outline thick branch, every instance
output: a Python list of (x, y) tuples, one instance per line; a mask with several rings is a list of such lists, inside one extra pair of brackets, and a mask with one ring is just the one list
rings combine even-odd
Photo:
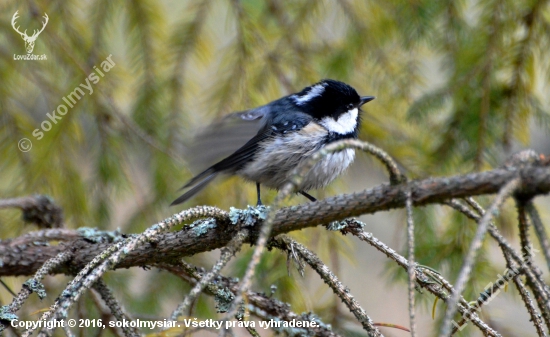
[[(521, 176), (521, 183), (516, 193), (527, 196), (541, 195), (550, 192), (550, 167), (528, 166), (520, 169), (508, 168), (459, 176), (427, 179), (394, 186), (383, 185), (356, 193), (339, 195), (315, 202), (286, 208), (277, 211), (273, 227), (272, 236), (343, 219), (347, 217), (405, 207), (406, 191), (411, 190), (413, 205), (417, 206), (441, 202), (449, 199), (496, 193), (511, 180)], [(124, 260), (117, 264), (115, 268), (125, 268), (163, 262), (223, 247), (231, 240), (242, 227), (241, 223), (234, 225), (227, 219), (218, 219), (215, 223), (215, 227), (203, 233), (194, 228), (185, 228), (178, 232), (159, 235), (156, 241), (144, 243), (128, 254)], [(46, 246), (33, 244), (19, 245), (8, 242), (0, 242), (0, 256), (4, 263), (0, 271), (0, 276), (31, 275), (43, 265), (47, 260), (68, 249), (75, 253), (70, 266), (80, 269), (110, 244), (90, 242), (86, 240), (78, 240), (70, 243), (62, 243), (56, 246)], [(254, 243), (258, 236), (259, 225), (250, 229), (249, 243)], [(69, 273), (69, 266), (65, 265), (54, 270), (55, 273)]]
[(42, 228), (58, 228), (63, 226), (63, 210), (57, 205), (56, 205), (50, 197), (41, 195), (37, 195), (33, 196), (10, 199), (0, 199), (0, 209), (5, 208), (12, 208), (10, 207), (20, 208), (23, 212), (23, 220), (26, 222), (33, 223)]

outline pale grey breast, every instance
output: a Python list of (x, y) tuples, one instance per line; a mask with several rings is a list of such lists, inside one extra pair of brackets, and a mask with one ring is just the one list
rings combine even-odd
[[(291, 178), (294, 169), (304, 164), (324, 143), (323, 141), (327, 134), (327, 130), (320, 125), (310, 124), (298, 132), (289, 133), (282, 137), (273, 138), (261, 145), (264, 160), (256, 160), (235, 173), (249, 180), (260, 183), (268, 187), (278, 189), (283, 187)], [(306, 190), (321, 188), (330, 183), (346, 169), (354, 160), (355, 152), (352, 148), (340, 152), (328, 155), (315, 164), (308, 174), (304, 178), (301, 189)]]

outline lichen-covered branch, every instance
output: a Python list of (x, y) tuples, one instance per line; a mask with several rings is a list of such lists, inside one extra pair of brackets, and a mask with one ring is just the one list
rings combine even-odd
[[(394, 186), (382, 185), (356, 193), (339, 195), (314, 202), (277, 210), (273, 224), (272, 236), (331, 222), (354, 216), (405, 207), (405, 192), (410, 188), (413, 205), (417, 206), (443, 202), (450, 199), (497, 193), (506, 183), (521, 176), (521, 183), (516, 192), (524, 195), (541, 195), (550, 192), (550, 168), (546, 166), (531, 165), (526, 167), (501, 169), (453, 177), (424, 179)], [(217, 218), (208, 231), (200, 232), (190, 228), (174, 233), (166, 233), (157, 235), (154, 242), (145, 242), (128, 253), (123, 260), (115, 264), (112, 268), (125, 268), (164, 261), (183, 256), (187, 256), (224, 247), (241, 228), (242, 222), (234, 225), (227, 218)], [(0, 242), (0, 251), (4, 264), (0, 272), (0, 276), (30, 275), (40, 268), (45, 261), (55, 256), (60, 252), (69, 249), (73, 250), (75, 254), (70, 265), (80, 270), (96, 256), (109, 247), (109, 243), (92, 243), (85, 240), (76, 240), (65, 246), (28, 245), (23, 249), (17, 245), (13, 246), (8, 243)], [(249, 243), (256, 241), (259, 234), (257, 228), (251, 228)], [(54, 272), (67, 272), (67, 268), (57, 268)]]
[[(469, 197), (473, 195), (499, 193), (493, 206), (489, 212), (478, 211), (481, 218), (472, 248), (479, 244), (486, 229), (496, 237), (489, 218), (508, 194), (513, 193), (518, 200), (530, 200), (537, 195), (548, 193), (550, 189), (550, 161), (541, 160), (524, 163), (520, 163), (519, 167), (509, 166), (491, 171), (447, 178), (434, 178), (393, 185), (383, 185), (357, 193), (340, 195), (315, 202), (272, 211), (254, 221), (257, 226), (251, 226), (246, 217), (234, 216), (235, 212), (229, 213), (213, 207), (203, 206), (190, 209), (158, 223), (139, 235), (125, 236), (117, 233), (101, 240), (105, 233), (93, 240), (85, 239), (88, 233), (79, 233), (78, 239), (65, 241), (54, 247), (43, 243), (49, 240), (44, 231), (37, 236), (44, 240), (28, 243), (33, 234), (27, 234), (24, 240), (15, 239), (0, 243), (0, 253), (4, 265), (0, 272), (0, 276), (25, 274), (39, 269), (46, 260), (66, 251), (72, 252), (72, 259), (52, 269), (51, 273), (72, 273), (76, 270), (80, 270), (51, 308), (43, 314), (41, 320), (66, 317), (70, 308), (107, 270), (124, 267), (150, 265), (168, 262), (180, 257), (224, 247), (243, 229), (247, 229), (249, 234), (242, 242), (258, 244), (234, 303), (240, 303), (240, 296), (248, 294), (250, 281), (268, 238), (284, 233), (357, 215), (408, 206), (409, 214), (413, 206), (445, 202), (454, 197)], [(532, 290), (546, 323), (550, 326), (550, 293), (538, 269), (534, 266), (525, 270), (528, 285)], [(472, 309), (459, 295), (469, 271), (463, 267), (457, 288), (457, 296), (450, 301), (449, 310), (468, 314)], [(300, 186), (301, 172), (295, 172), (296, 180), (281, 191), (277, 200), (281, 200)], [(208, 218), (199, 223), (186, 226), (179, 232), (166, 233), (169, 228), (187, 221), (203, 217)], [(499, 336), (474, 314), (471, 319), (484, 333), (494, 336)], [(414, 275), (418, 283), (429, 289), (429, 277), (417, 267)], [(444, 300), (449, 300), (446, 291), (454, 291), (449, 283), (445, 291), (433, 289), (429, 290)], [(405, 269), (413, 268), (405, 258), (389, 255)], [(370, 243), (365, 234), (353, 229), (343, 229)], [(509, 252), (516, 263), (521, 263), (522, 259)], [(475, 249), (471, 249), (468, 257), (475, 256)], [(473, 260), (463, 266), (471, 266)], [(30, 335), (30, 330), (23, 335)]]
[(9, 320), (18, 318), (15, 314), (22, 306), (29, 296), (34, 292), (42, 299), (46, 297), (46, 292), (43, 285), (40, 281), (56, 267), (68, 261), (72, 256), (71, 252), (67, 251), (60, 253), (55, 257), (47, 261), (36, 273), (33, 278), (30, 279), (25, 282), (21, 290), (13, 300), (11, 304), (0, 308), (0, 332), (2, 332), (5, 328), (9, 326)]
[[(69, 284), (60, 296), (47, 312), (45, 312), (39, 320), (47, 320), (51, 318), (62, 319), (67, 317), (68, 311), (84, 292), (92, 286), (105, 272), (113, 267), (137, 246), (141, 245), (144, 241), (154, 242), (158, 234), (163, 232), (174, 226), (195, 218), (208, 217), (222, 218), (229, 216), (225, 212), (214, 207), (201, 206), (193, 208), (182, 212), (151, 227), (139, 236), (132, 237), (113, 245), (106, 249), (83, 268)], [(24, 332), (23, 337), (27, 337), (34, 331), (30, 329)]]

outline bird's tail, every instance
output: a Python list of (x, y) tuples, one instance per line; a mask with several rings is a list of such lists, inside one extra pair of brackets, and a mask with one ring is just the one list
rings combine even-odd
[(218, 172), (216, 172), (212, 169), (208, 169), (193, 178), (185, 185), (181, 188), (184, 189), (193, 186), (192, 188), (172, 202), (170, 206), (181, 204), (204, 188), (209, 182), (215, 178)]

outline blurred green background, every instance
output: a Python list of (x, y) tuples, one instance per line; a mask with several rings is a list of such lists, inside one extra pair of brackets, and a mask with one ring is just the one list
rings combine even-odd
[[(360, 94), (378, 96), (375, 101), (365, 106), (360, 137), (388, 151), (404, 168), (410, 178), (459, 174), (498, 167), (510, 153), (526, 147), (550, 154), (550, 85), (550, 1), (530, 0), (415, 0), (264, 1), (244, 0), (24, 1), (2, 0), (0, 6), (0, 197), (6, 198), (37, 194), (48, 194), (64, 209), (67, 228), (86, 226), (135, 233), (184, 208), (167, 206), (179, 195), (177, 189), (192, 176), (183, 151), (197, 129), (224, 114), (261, 105), (323, 79), (332, 78), (350, 83)], [(405, 273), (385, 261), (378, 253), (338, 234), (317, 228), (294, 233), (294, 237), (312, 248), (349, 286), (376, 322), (388, 322), (408, 326), (404, 283), (386, 285), (390, 280), (405, 279)], [(264, 256), (254, 289), (269, 293), (270, 284), (278, 285), (275, 297), (291, 303), (294, 312), (313, 310), (340, 332), (361, 335), (360, 325), (349, 323), (351, 316), (309, 269), (304, 280), (295, 272), (288, 278), (284, 255), (272, 251)], [(444, 208), (434, 206), (415, 210), (419, 262), (439, 270), (452, 282), (475, 230), (474, 224)], [(135, 270), (110, 272), (106, 280), (134, 317), (166, 317), (183, 297), (189, 286), (165, 272)], [(242, 208), (255, 201), (255, 187), (236, 178), (216, 182), (182, 207), (204, 204)], [(379, 164), (361, 154), (348, 175), (324, 190), (312, 192), (319, 197), (371, 187), (387, 180)], [(115, 65), (75, 105), (39, 140), (33, 134), (51, 114), (111, 54)], [(499, 330), (535, 334), (526, 316), (514, 311), (520, 305), (514, 289), (484, 315)], [(485, 243), (466, 294), (472, 299), (504, 269), (504, 262), (490, 242)], [(400, 210), (387, 214), (365, 217), (368, 230), (402, 252), (404, 224)], [(12, 29), (11, 20), (17, 10), (20, 30), (39, 29), (45, 12), (50, 19), (37, 39), (33, 54), (47, 56), (47, 61), (15, 60), (16, 55), (26, 55), (24, 40)], [(1, 238), (6, 239), (36, 229), (23, 224), (18, 211), (0, 211)], [(28, 304), (24, 309), (27, 315), (50, 304), (67, 278), (48, 278), (49, 300)], [(434, 296), (425, 294), (421, 297), (421, 330), (425, 336), (438, 324), (429, 317)], [(508, 203), (497, 224), (516, 243), (513, 203)], [(241, 276), (251, 253), (246, 248), (225, 271), (225, 275)], [(213, 300), (201, 297), (193, 312), (200, 317), (216, 317)], [(219, 253), (214, 252), (185, 259), (207, 268)], [(30, 152), (19, 151), (18, 142), (25, 137), (33, 143)], [(5, 281), (17, 291), (25, 278), (9, 278)], [(81, 305), (95, 315), (90, 295), (86, 297)], [(540, 203), (543, 217), (548, 224), (548, 199)], [(8, 292), (0, 288), (1, 304), (12, 301)], [(387, 336), (408, 336), (405, 332), (385, 329)], [(267, 192), (263, 201), (269, 204), (275, 192)], [(306, 202), (303, 198), (293, 197), (289, 204)], [(462, 335), (475, 335), (476, 331), (469, 328)], [(437, 314), (445, 309), (439, 302)], [(83, 336), (95, 335), (92, 329)]]

